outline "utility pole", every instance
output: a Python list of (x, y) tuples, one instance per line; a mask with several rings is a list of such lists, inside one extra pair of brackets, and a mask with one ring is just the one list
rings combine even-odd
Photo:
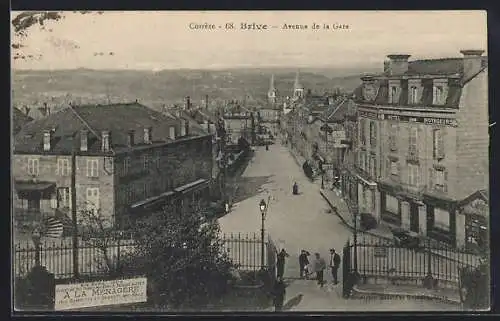
[(71, 201), (72, 223), (72, 243), (73, 265), (73, 274), (75, 279), (79, 279), (78, 244), (78, 231), (76, 201), (76, 155), (75, 146), (73, 146), (71, 156)]

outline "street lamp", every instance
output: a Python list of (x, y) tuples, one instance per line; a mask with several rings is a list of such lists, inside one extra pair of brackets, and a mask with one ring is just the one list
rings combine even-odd
[(38, 268), (41, 264), (40, 255), (41, 235), (40, 227), (36, 226), (32, 233), (32, 239), (35, 246), (35, 264)]
[(264, 250), (264, 239), (265, 235), (264, 234), (265, 230), (264, 227), (267, 209), (267, 205), (263, 198), (259, 205), (261, 213), (261, 266), (263, 270), (265, 265)]

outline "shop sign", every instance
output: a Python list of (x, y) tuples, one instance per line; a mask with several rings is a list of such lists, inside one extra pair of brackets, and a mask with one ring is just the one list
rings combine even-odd
[(62, 284), (56, 285), (55, 294), (55, 311), (101, 306), (123, 304), (138, 303), (147, 301), (147, 278), (139, 277), (140, 278), (124, 279), (108, 281), (89, 282), (70, 284)]
[(365, 117), (373, 119), (384, 119), (398, 121), (403, 122), (418, 123), (422, 123), (428, 125), (440, 125), (444, 126), (457, 127), (458, 123), (456, 119), (448, 118), (421, 117), (412, 116), (396, 115), (388, 113), (382, 113), (378, 114), (373, 112), (359, 111), (359, 117)]

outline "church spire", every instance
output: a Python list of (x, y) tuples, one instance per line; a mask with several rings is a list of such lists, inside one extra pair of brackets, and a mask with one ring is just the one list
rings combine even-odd
[(299, 81), (299, 71), (297, 71), (296, 74), (294, 85), (294, 89), (302, 89), (302, 87)]
[(298, 72), (297, 70), (294, 84), (293, 93), (294, 99), (300, 99), (304, 97), (304, 89), (300, 83), (299, 80), (299, 70)]
[(277, 95), (277, 91), (274, 85), (274, 74), (272, 74), (271, 77), (270, 83), (270, 87), (268, 93), (268, 101), (271, 103), (276, 103)]

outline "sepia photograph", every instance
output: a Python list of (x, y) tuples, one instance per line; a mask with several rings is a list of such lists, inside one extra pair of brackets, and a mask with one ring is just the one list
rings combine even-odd
[(27, 312), (204, 313), (260, 312), (275, 315), (297, 312), (465, 312), (490, 310), (490, 256), (489, 155), (490, 135), (488, 86), (487, 11), (12, 11), (10, 15), (11, 39), (11, 250), (12, 314), (20, 315)]

